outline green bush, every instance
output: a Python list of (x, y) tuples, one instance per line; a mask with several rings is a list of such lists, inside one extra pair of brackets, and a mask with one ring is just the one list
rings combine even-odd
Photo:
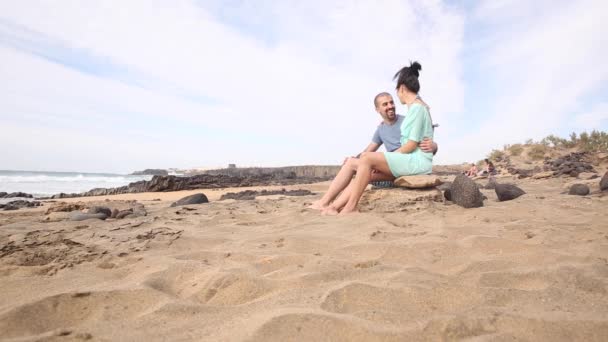
[(527, 154), (530, 159), (535, 160), (543, 160), (547, 152), (547, 147), (541, 144), (535, 144), (530, 147), (530, 148)]
[(505, 155), (503, 151), (498, 150), (494, 149), (496, 150), (492, 150), (492, 152), (488, 155), (488, 159), (496, 161), (498, 161), (502, 160)]
[(514, 144), (509, 147), (508, 150), (511, 156), (520, 156), (523, 151), (523, 146), (520, 144)]

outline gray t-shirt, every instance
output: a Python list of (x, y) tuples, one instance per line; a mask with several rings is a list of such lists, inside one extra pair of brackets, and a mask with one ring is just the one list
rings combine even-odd
[(372, 138), (372, 142), (379, 144), (383, 144), (388, 152), (391, 152), (401, 147), (401, 125), (405, 117), (401, 115), (397, 115), (397, 121), (391, 125), (388, 125), (383, 122), (378, 126)]

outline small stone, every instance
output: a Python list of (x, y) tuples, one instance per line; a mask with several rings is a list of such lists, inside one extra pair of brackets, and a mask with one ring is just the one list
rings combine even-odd
[(583, 173), (579, 173), (578, 178), (583, 180), (587, 180), (592, 179), (599, 178), (599, 174), (598, 176), (597, 173), (589, 172), (581, 172)]
[(209, 202), (208, 199), (205, 194), (201, 193), (197, 194), (196, 194), (182, 198), (179, 200), (171, 204), (171, 207), (186, 205), (200, 204)]
[(545, 171), (547, 172), (543, 172), (535, 174), (531, 177), (534, 179), (543, 179), (552, 177), (554, 173), (553, 171)]
[(510, 184), (497, 184), (495, 188), (496, 193), (499, 201), (507, 201), (515, 199), (525, 194), (525, 191), (514, 185)]
[(584, 184), (575, 184), (570, 187), (570, 188), (568, 192), (569, 195), (573, 195), (584, 196), (588, 195), (590, 192), (590, 190), (588, 186)]

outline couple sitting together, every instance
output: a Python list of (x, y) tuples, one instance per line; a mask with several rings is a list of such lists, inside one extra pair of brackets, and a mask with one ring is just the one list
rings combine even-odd
[[(342, 215), (357, 211), (357, 205), (365, 189), (370, 182), (377, 181), (391, 181), (401, 176), (410, 175), (427, 174), (431, 173), (433, 156), (437, 150), (437, 146), (433, 141), (433, 125), (428, 106), (418, 95), (420, 87), (418, 78), (422, 66), (417, 62), (412, 62), (409, 67), (402, 68), (394, 77), (397, 81), (396, 90), (400, 103), (408, 105), (408, 111), (406, 116), (397, 115), (392, 96), (385, 92), (378, 94), (374, 99), (376, 110), (382, 117), (383, 121), (378, 127), (369, 145), (359, 156), (347, 158), (327, 191), (321, 199), (313, 203), (310, 208), (319, 210), (328, 215)], [(376, 152), (383, 143), (387, 152)]]

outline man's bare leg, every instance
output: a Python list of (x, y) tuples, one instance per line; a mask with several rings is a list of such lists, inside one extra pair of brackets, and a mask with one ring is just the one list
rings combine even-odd
[(347, 187), (353, 176), (358, 166), (358, 158), (349, 158), (342, 167), (334, 179), (331, 183), (328, 191), (324, 194), (322, 198), (312, 203), (309, 207), (311, 209), (321, 210), (326, 209), (333, 200)]

